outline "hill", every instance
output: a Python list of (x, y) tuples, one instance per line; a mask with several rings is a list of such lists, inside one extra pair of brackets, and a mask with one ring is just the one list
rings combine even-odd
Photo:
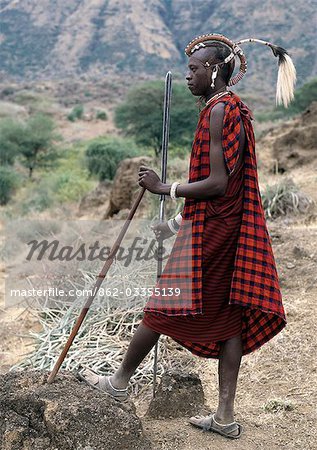
[[(131, 82), (130, 78), (160, 76), (168, 69), (183, 76), (186, 65), (184, 46), (196, 35), (211, 32), (223, 33), (234, 39), (256, 37), (268, 40), (289, 50), (297, 65), (300, 85), (310, 78), (316, 68), (315, 50), (312, 44), (315, 40), (314, 1), (265, 0), (256, 4), (250, 0), (244, 0), (238, 4), (231, 2), (197, 0), (193, 2), (186, 0), (94, 0), (75, 0), (66, 3), (60, 0), (24, 1), (2, 0), (0, 4), (1, 29), (0, 38), (0, 56), (2, 63), (1, 80), (11, 77), (27, 80), (83, 76), (88, 79), (124, 75), (127, 85)], [(276, 62), (268, 49), (255, 44), (244, 46), (249, 59), (249, 83), (260, 92), (273, 96), (276, 76)], [(245, 79), (240, 85), (247, 88)]]

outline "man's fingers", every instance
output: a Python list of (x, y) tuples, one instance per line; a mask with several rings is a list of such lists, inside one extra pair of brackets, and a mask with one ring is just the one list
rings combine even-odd
[(147, 171), (145, 172), (139, 172), (138, 176), (141, 177), (143, 177), (148, 176), (148, 172)]

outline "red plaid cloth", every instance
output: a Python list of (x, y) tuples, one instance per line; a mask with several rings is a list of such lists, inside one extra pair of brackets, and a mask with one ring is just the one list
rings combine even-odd
[[(234, 171), (239, 157), (239, 144), (241, 120), (243, 121), (247, 142), (245, 158), (243, 213), (234, 266), (229, 303), (243, 306), (243, 323), (242, 330), (243, 354), (249, 353), (262, 345), (284, 328), (286, 321), (271, 242), (267, 228), (258, 184), (257, 165), (255, 150), (255, 143), (250, 111), (235, 93), (231, 93), (212, 102), (201, 111), (194, 139), (190, 162), (189, 183), (198, 181), (210, 176), (210, 136), (209, 132), (211, 108), (220, 101), (225, 103), (222, 144), (229, 178)], [(179, 287), (184, 283), (185, 296), (178, 297), (152, 296), (143, 311), (160, 313), (168, 316), (202, 314), (202, 239), (206, 206), (206, 201), (186, 198), (182, 215), (184, 219), (174, 245), (173, 250), (162, 275), (156, 286), (161, 288), (168, 285), (168, 280), (177, 274), (181, 276)], [(178, 341), (193, 353), (206, 357), (219, 357), (220, 346), (216, 343), (206, 344)], [(185, 240), (189, 233), (183, 232), (186, 224), (191, 223), (192, 238)], [(189, 259), (191, 263), (191, 279), (188, 275)], [(181, 267), (186, 268), (183, 274)], [(188, 288), (191, 280), (191, 289)]]

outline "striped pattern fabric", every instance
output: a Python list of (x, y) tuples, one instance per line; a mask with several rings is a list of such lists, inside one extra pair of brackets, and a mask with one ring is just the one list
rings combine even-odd
[[(224, 157), (229, 177), (232, 177), (239, 164), (239, 144), (241, 121), (243, 121), (247, 142), (244, 159), (244, 189), (242, 217), (233, 265), (232, 278), (228, 301), (229, 305), (241, 305), (242, 309), (242, 330), (243, 354), (249, 353), (262, 345), (278, 333), (286, 324), (286, 320), (271, 242), (267, 228), (258, 184), (257, 165), (255, 150), (255, 143), (250, 111), (235, 93), (228, 92), (228, 94), (210, 103), (201, 111), (192, 147), (188, 182), (195, 182), (206, 178), (210, 172), (209, 158), (210, 148), (209, 121), (210, 111), (214, 105), (220, 101), (225, 103), (225, 112), (222, 142)], [(182, 224), (179, 233), (181, 240), (185, 238), (180, 231), (186, 222), (191, 224), (192, 234), (191, 238), (192, 290), (191, 302), (187, 297), (185, 304), (174, 298), (156, 298), (156, 308), (147, 305), (143, 311), (160, 313), (167, 316), (184, 315), (203, 315), (202, 281), (203, 277), (203, 248), (202, 241), (205, 221), (207, 201), (198, 199), (185, 199)], [(198, 335), (196, 340), (182, 341), (183, 345), (197, 355), (207, 357), (218, 357), (220, 348), (218, 342), (202, 343)], [(190, 244), (181, 248), (188, 265)], [(177, 266), (177, 257), (172, 264), (171, 273)], [(174, 245), (177, 250), (178, 235)]]
[[(228, 302), (233, 271), (235, 255), (241, 220), (242, 201), (243, 193), (240, 188), (243, 184), (243, 173), (236, 173), (229, 182), (227, 192), (227, 201), (221, 206), (213, 208), (210, 201), (207, 205), (202, 244), (202, 287), (203, 313), (199, 314), (173, 317), (154, 313), (144, 313), (143, 324), (155, 331), (170, 336), (179, 343), (190, 350), (194, 349), (195, 354), (201, 344), (203, 348), (213, 342), (223, 341), (241, 333), (242, 325), (242, 307), (238, 305), (229, 305)], [(236, 202), (233, 209), (237, 210), (232, 214), (226, 211), (226, 204), (232, 194), (232, 200)]]

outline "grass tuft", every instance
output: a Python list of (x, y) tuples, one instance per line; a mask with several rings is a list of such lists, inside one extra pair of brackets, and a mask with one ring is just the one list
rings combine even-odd
[(274, 413), (276, 413), (282, 411), (291, 411), (295, 409), (295, 407), (293, 403), (288, 400), (278, 399), (270, 399), (264, 406), (264, 408), (265, 412)]
[(280, 216), (284, 216), (290, 214), (306, 214), (312, 208), (315, 203), (309, 196), (299, 190), (299, 189), (291, 178), (286, 178), (273, 185), (267, 185), (265, 189), (261, 194), (262, 202), (264, 209), (267, 218), (274, 219)]

